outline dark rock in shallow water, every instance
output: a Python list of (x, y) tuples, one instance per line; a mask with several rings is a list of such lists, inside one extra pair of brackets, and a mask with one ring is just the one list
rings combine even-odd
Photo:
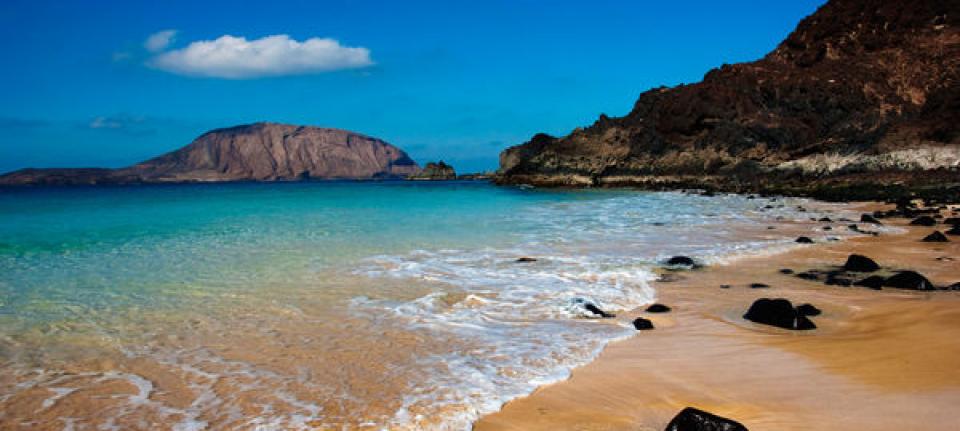
[(804, 330), (815, 329), (816, 327), (813, 323), (804, 317), (804, 319), (798, 319), (798, 317), (803, 317), (793, 306), (790, 301), (782, 298), (776, 299), (762, 298), (755, 301), (743, 317), (748, 320), (758, 323), (765, 324), (791, 330)]
[(724, 284), (719, 286), (722, 289), (728, 289), (732, 286), (728, 284)]
[(671, 311), (670, 307), (662, 304), (656, 303), (655, 303), (646, 308), (645, 312), (654, 313), (662, 313)]
[(783, 268), (778, 271), (782, 274), (789, 275), (794, 273), (795, 272), (791, 269), (787, 268)]
[(942, 233), (938, 231), (934, 231), (934, 232), (927, 236), (922, 239), (923, 242), (949, 242), (948, 238)]
[(650, 330), (655, 329), (651, 321), (647, 319), (638, 317), (638, 318), (634, 319), (632, 323), (636, 330)]
[(948, 235), (960, 235), (960, 225), (956, 226), (955, 226), (945, 232)]
[(820, 309), (808, 303), (806, 303), (796, 307), (796, 312), (797, 310), (798, 315), (809, 316), (816, 316), (822, 313)]
[(832, 222), (832, 220), (828, 217), (823, 217), (818, 220), (820, 222)]
[(919, 226), (933, 226), (937, 224), (936, 220), (929, 216), (922, 216), (916, 218), (910, 222), (910, 225)]
[(832, 271), (827, 273), (827, 277), (824, 283), (827, 285), (837, 285), (847, 287), (853, 285), (853, 279), (849, 278), (845, 273), (838, 271)]
[(676, 266), (685, 266), (693, 268), (697, 266), (696, 262), (692, 258), (685, 256), (674, 256), (669, 259), (666, 262), (667, 265)]
[(917, 290), (935, 290), (935, 288), (929, 280), (917, 272), (908, 270), (906, 271), (902, 271), (886, 279), (883, 284), (884, 287), (890, 287), (902, 289)]
[(594, 304), (588, 302), (583, 305), (584, 309), (594, 314), (604, 318), (612, 318), (616, 316), (614, 314), (608, 313), (602, 310)]
[(798, 314), (794, 330), (812, 330), (817, 328), (815, 324), (805, 315)]
[(762, 283), (752, 283), (751, 285), (750, 283), (750, 288), (756, 289), (763, 288), (769, 288), (770, 286), (766, 284)]
[(878, 275), (873, 275), (853, 283), (854, 286), (866, 287), (871, 289), (880, 290), (886, 278)]
[(944, 290), (956, 291), (960, 291), (960, 282), (958, 282), (953, 284), (952, 284), (944, 288)]
[(843, 270), (858, 272), (872, 272), (879, 269), (879, 265), (870, 258), (857, 254), (853, 254), (848, 257), (846, 262), (843, 266)]
[(514, 262), (520, 263), (535, 262), (539, 259), (528, 257), (521, 257), (515, 260), (517, 261)]
[(955, 226), (960, 226), (960, 218), (956, 217), (951, 217), (944, 220), (943, 219), (943, 224)]
[(813, 240), (808, 237), (802, 236), (800, 237), (798, 237), (795, 242), (800, 243), (804, 243), (809, 244), (814, 242)]
[(665, 431), (748, 431), (746, 427), (739, 423), (730, 419), (725, 418), (691, 407), (687, 407), (671, 420)]

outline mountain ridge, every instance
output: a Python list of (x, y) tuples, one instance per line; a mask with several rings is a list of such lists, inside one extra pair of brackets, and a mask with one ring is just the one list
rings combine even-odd
[(184, 147), (124, 168), (54, 168), (46, 169), (28, 168), (0, 175), (0, 185), (44, 185), (197, 182), (253, 181), (292, 181), (308, 179), (361, 179), (400, 178), (420, 172), (419, 166), (402, 150), (380, 139), (346, 130), (265, 122), (209, 130)]

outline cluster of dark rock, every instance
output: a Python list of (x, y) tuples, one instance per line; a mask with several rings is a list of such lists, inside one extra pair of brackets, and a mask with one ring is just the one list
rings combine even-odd
[(900, 289), (925, 291), (940, 290), (954, 290), (954, 286), (938, 288), (924, 276), (912, 270), (894, 270), (884, 269), (872, 259), (863, 255), (851, 254), (842, 266), (826, 269), (812, 269), (794, 274), (799, 278), (814, 281), (821, 281), (825, 284), (847, 287), (856, 286), (879, 290), (885, 287)]
[[(895, 203), (897, 207), (884, 211), (875, 211), (871, 214), (862, 214), (861, 222), (881, 224), (880, 219), (898, 217), (911, 218), (909, 225), (913, 226), (934, 227), (941, 226), (940, 230), (935, 230), (920, 240), (924, 242), (950, 242), (947, 235), (954, 236), (960, 235), (960, 211), (955, 209), (951, 210), (941, 202), (934, 200), (923, 201), (919, 206), (915, 201), (908, 198), (902, 198), (889, 203)], [(948, 217), (943, 216), (943, 212), (949, 212)]]
[(789, 300), (781, 298), (774, 299), (762, 298), (755, 301), (744, 315), (743, 318), (754, 322), (778, 327), (791, 330), (809, 330), (816, 329), (816, 325), (807, 317), (820, 315), (822, 313), (818, 308), (810, 304), (803, 304), (795, 307)]

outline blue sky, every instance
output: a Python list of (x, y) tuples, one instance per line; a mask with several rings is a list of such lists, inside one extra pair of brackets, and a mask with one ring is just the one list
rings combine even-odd
[[(0, 70), (0, 171), (32, 167), (123, 166), (181, 147), (206, 130), (261, 120), (342, 128), (380, 137), (406, 150), (420, 162), (442, 158), (464, 172), (496, 168), (498, 152), (539, 132), (561, 135), (594, 121), (599, 114), (625, 115), (641, 92), (652, 87), (699, 81), (712, 66), (757, 59), (775, 47), (803, 17), (813, 12), (823, 0), (759, 1), (514, 1), (79, 1), (5, 0), (0, 3), (0, 46), (4, 55)], [(211, 41), (262, 45), (268, 53), (256, 58), (204, 58), (227, 49)], [(149, 36), (172, 29), (148, 43)], [(244, 39), (218, 39), (226, 35)]]

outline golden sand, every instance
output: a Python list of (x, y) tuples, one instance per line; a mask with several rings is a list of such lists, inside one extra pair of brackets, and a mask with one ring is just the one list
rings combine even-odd
[[(661, 430), (684, 407), (693, 406), (740, 421), (752, 431), (775, 430), (960, 430), (960, 417), (956, 409), (960, 401), (960, 292), (924, 292), (832, 286), (778, 273), (781, 268), (801, 270), (842, 264), (851, 252), (868, 255), (884, 267), (918, 270), (939, 286), (960, 282), (960, 242), (926, 243), (918, 241), (934, 228), (906, 226), (906, 219), (885, 222), (901, 226), (906, 232), (808, 246), (778, 255), (749, 257), (724, 265), (683, 273), (680, 281), (656, 283), (660, 302), (674, 308), (669, 314), (650, 314), (638, 309), (619, 317), (626, 320), (639, 316), (650, 318), (657, 328), (608, 346), (596, 361), (573, 372), (569, 380), (541, 388), (528, 397), (509, 402), (500, 412), (481, 418), (475, 430)], [(813, 319), (819, 329), (812, 331), (789, 331), (745, 321), (742, 316), (754, 299), (784, 297), (796, 303), (812, 303), (824, 312)], [(749, 283), (768, 283), (768, 289), (750, 289)]]

